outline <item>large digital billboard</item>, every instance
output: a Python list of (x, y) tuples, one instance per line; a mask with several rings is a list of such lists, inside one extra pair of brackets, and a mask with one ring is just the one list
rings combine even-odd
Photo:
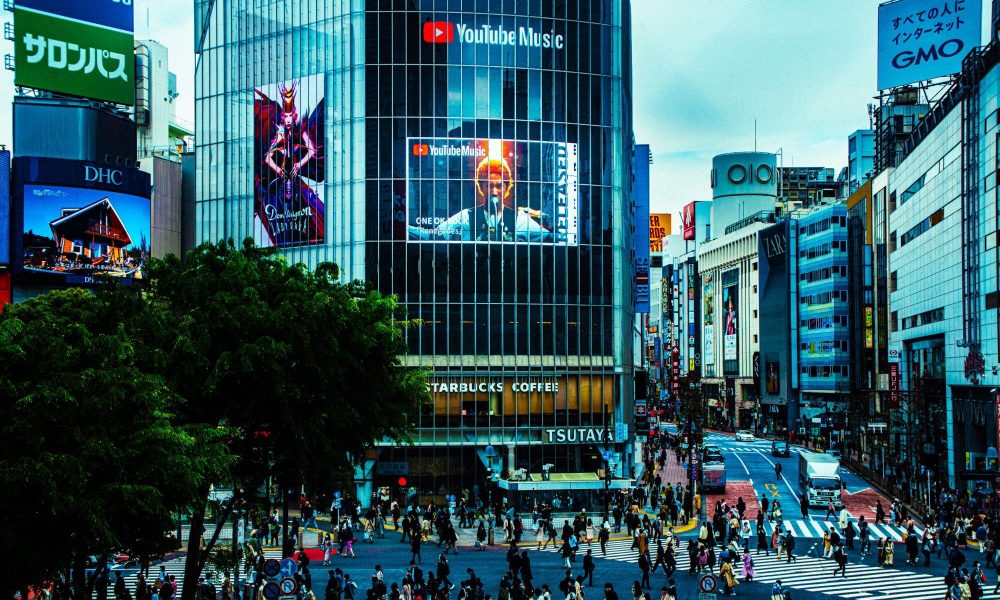
[(322, 186), (325, 176), (324, 114), (325, 94), (324, 78), (321, 74), (260, 87), (254, 90), (254, 237), (257, 245), (264, 246), (289, 247), (325, 243), (325, 205)]
[(14, 18), (15, 40), (15, 85), (128, 105), (134, 104), (135, 86), (135, 64), (133, 34), (133, 3), (129, 0), (90, 0), (86, 2), (71, 0), (17, 0)]
[(19, 277), (38, 281), (77, 284), (99, 283), (99, 275), (126, 281), (143, 277), (143, 270), (151, 254), (151, 194), (150, 175), (137, 169), (106, 165), (85, 161), (24, 157), (14, 159), (13, 201), (11, 206), (12, 226), (12, 261)]
[(714, 364), (714, 294), (715, 288), (713, 274), (709, 272), (704, 275), (702, 279), (703, 288), (702, 301), (703, 299), (702, 318), (704, 328), (703, 347), (703, 362), (707, 365)]
[(577, 145), (573, 143), (471, 138), (407, 138), (406, 239), (416, 242), (451, 242), (534, 243), (576, 246), (579, 242), (579, 202)]
[(723, 334), (724, 350), (724, 360), (737, 360), (738, 321), (737, 317), (738, 311), (738, 293), (736, 285), (723, 287), (722, 303), (724, 315), (724, 330)]
[(981, 43), (982, 0), (901, 0), (882, 4), (878, 8), (878, 57), (877, 80), (879, 89), (886, 89), (960, 72), (964, 57)]
[(142, 270), (150, 255), (150, 199), (137, 196), (101, 190), (41, 184), (24, 185), (24, 211), (22, 263), (24, 271), (59, 276), (94, 276), (100, 274), (116, 277), (142, 277)]

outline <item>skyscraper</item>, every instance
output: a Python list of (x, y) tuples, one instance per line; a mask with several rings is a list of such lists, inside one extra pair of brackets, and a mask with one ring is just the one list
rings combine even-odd
[(285, 0), (266, 4), (239, 0), (196, 6), (198, 171), (196, 214), (199, 240), (254, 237), (259, 244), (279, 247), (290, 260), (314, 266), (321, 261), (336, 261), (347, 277), (365, 279), (384, 292), (395, 294), (422, 326), (411, 329), (409, 365), (431, 368), (431, 404), (413, 418), (416, 429), (412, 448), (383, 447), (360, 465), (358, 495), (398, 485), (421, 498), (479, 488), (495, 473), (493, 490), (517, 505), (568, 495), (567, 486), (542, 475), (560, 471), (574, 484), (577, 502), (593, 503), (604, 485), (595, 475), (607, 467), (626, 477), (633, 459), (627, 433), (633, 406), (631, 343), (633, 269), (631, 181), (632, 142), (629, 2), (611, 1), (458, 2)]

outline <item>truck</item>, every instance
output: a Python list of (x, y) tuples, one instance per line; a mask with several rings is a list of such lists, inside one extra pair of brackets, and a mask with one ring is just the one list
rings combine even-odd
[(826, 507), (831, 500), (838, 509), (843, 506), (841, 494), (842, 490), (842, 483), (839, 474), (840, 463), (838, 459), (830, 455), (813, 452), (801, 452), (799, 462), (799, 481), (801, 492), (811, 506)]
[(711, 460), (702, 463), (701, 474), (701, 482), (702, 490), (706, 492), (717, 491), (725, 492), (726, 482), (726, 476), (725, 463), (717, 460)]

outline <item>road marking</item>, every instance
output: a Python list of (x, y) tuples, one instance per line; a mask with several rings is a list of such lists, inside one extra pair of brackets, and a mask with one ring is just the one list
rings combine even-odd
[(769, 483), (765, 483), (765, 487), (772, 495), (772, 497), (776, 498), (780, 495), (776, 485)]
[[(790, 492), (795, 499), (798, 504), (801, 500), (787, 480), (783, 473), (780, 478), (784, 481)], [(768, 457), (758, 450), (757, 453), (761, 455), (773, 468), (774, 464)]]
[(741, 463), (744, 469), (748, 476), (750, 475), (749, 469), (747, 467), (742, 459), (739, 455), (740, 454), (734, 454), (736, 457)]

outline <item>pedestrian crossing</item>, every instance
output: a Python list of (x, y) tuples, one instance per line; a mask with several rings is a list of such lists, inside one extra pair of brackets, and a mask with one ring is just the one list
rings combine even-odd
[[(186, 554), (150, 567), (147, 582), (151, 586), (160, 573), (160, 569), (162, 565), (167, 576), (174, 576), (178, 587), (178, 599), (180, 595), (180, 591), (183, 590), (185, 572)], [(129, 574), (123, 576), (126, 582), (126, 586), (134, 595), (139, 574), (137, 570), (130, 570)], [(281, 551), (278, 549), (264, 549), (264, 557), (268, 559), (281, 559)], [(215, 585), (221, 589), (221, 584), (224, 577), (220, 574), (214, 578)], [(113, 587), (115, 577), (112, 573), (110, 581)], [(94, 598), (98, 597), (95, 589)]]
[[(869, 564), (848, 562), (845, 576), (833, 575), (836, 565), (833, 560), (797, 555), (794, 562), (788, 563), (786, 558), (779, 559), (773, 551), (769, 556), (754, 554), (755, 549), (751, 548), (755, 573), (754, 582), (771, 585), (780, 579), (784, 588), (788, 590), (825, 594), (846, 599), (913, 600), (939, 600), (945, 597), (946, 589), (942, 576), (878, 567), (873, 557), (866, 558)], [(638, 551), (631, 549), (631, 540), (616, 540), (608, 543), (606, 555), (602, 554), (598, 544), (594, 544), (593, 553), (594, 557), (630, 563), (638, 563)], [(690, 564), (686, 551), (685, 541), (676, 549), (677, 571), (686, 574)], [(999, 600), (1000, 594), (991, 593), (996, 581), (990, 581), (984, 588), (983, 600)], [(587, 546), (581, 545), (580, 552), (585, 554)], [(735, 569), (739, 577), (742, 569), (738, 565)], [(554, 552), (559, 550), (550, 548), (543, 551)], [(651, 552), (655, 552), (655, 545), (651, 544)]]
[[(790, 530), (796, 538), (821, 538), (833, 526), (843, 539), (844, 533), (836, 522), (809, 518), (811, 519), (791, 519), (782, 521), (783, 529)], [(876, 525), (870, 522), (868, 523), (869, 537), (873, 544), (880, 539), (890, 539), (896, 542), (902, 542), (906, 529), (896, 525), (882, 524)], [(773, 522), (767, 521), (764, 526), (768, 536), (772, 535), (775, 526)], [(756, 520), (744, 520), (743, 523), (748, 523), (755, 539), (756, 536)], [(924, 529), (915, 526), (914, 531), (918, 537), (922, 536)], [(856, 534), (858, 531), (856, 519), (850, 519), (850, 523), (854, 528)], [(859, 543), (856, 538), (855, 544)]]

